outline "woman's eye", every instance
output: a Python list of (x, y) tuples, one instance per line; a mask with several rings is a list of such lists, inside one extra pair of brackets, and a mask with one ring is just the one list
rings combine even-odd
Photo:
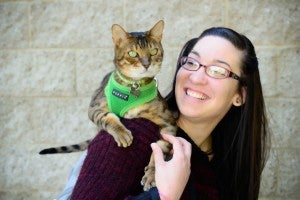
[(187, 61), (187, 63), (186, 64), (190, 66), (195, 66), (193, 67), (197, 66), (197, 63), (196, 63), (192, 61)]
[(138, 54), (136, 53), (138, 52), (133, 51), (129, 51), (128, 54), (130, 57), (135, 58), (136, 58)]
[(150, 52), (150, 55), (153, 56), (157, 54), (158, 50), (156, 47), (154, 50), (153, 48)]
[(214, 76), (217, 77), (225, 77), (227, 74), (227, 72), (224, 68), (216, 66), (210, 66), (208, 69), (209, 73)]

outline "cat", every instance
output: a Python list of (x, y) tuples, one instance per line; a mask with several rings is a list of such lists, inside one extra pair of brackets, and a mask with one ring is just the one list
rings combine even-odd
[[(155, 77), (161, 69), (164, 51), (161, 42), (164, 25), (164, 20), (159, 20), (149, 31), (143, 32), (127, 32), (119, 25), (115, 23), (112, 27), (112, 37), (115, 47), (115, 55), (114, 60), (115, 70), (107, 74), (103, 79), (99, 87), (94, 93), (91, 100), (88, 112), (89, 118), (98, 126), (99, 130), (103, 129), (112, 135), (118, 146), (126, 148), (131, 145), (133, 138), (131, 132), (120, 122), (120, 117), (129, 118), (145, 118), (150, 120), (157, 124), (160, 128), (161, 132), (172, 134), (176, 134), (176, 123), (172, 113), (168, 110), (165, 102), (158, 90)], [(92, 140), (88, 140), (80, 144), (54, 148), (44, 149), (39, 154), (58, 153), (65, 153), (85, 150)], [(148, 165), (145, 169), (145, 176), (141, 179), (145, 191), (155, 186), (154, 173), (154, 159), (152, 154)], [(161, 139), (158, 143), (166, 154), (170, 151), (171, 145)]]

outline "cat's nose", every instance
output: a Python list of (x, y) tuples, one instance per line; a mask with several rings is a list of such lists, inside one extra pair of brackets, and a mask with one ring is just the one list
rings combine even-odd
[(150, 64), (150, 60), (147, 58), (142, 58), (141, 61), (142, 65), (147, 69), (149, 68)]

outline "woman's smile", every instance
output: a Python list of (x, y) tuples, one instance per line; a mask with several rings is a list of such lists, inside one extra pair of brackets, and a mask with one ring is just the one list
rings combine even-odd
[(201, 92), (196, 91), (189, 88), (187, 88), (186, 91), (186, 95), (190, 97), (195, 98), (199, 100), (207, 100), (209, 97), (205, 94)]

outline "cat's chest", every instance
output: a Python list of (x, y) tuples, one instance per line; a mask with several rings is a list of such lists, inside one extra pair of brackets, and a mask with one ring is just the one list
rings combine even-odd
[(163, 110), (163, 105), (161, 101), (160, 102), (158, 98), (156, 98), (152, 100), (151, 101), (140, 105), (132, 108), (127, 111), (124, 115), (125, 118), (135, 118), (149, 116), (154, 116), (158, 117), (158, 114), (162, 112)]
[(139, 109), (135, 109), (138, 108), (143, 107), (143, 109), (147, 109), (144, 107), (150, 102), (157, 98), (158, 94), (156, 83), (155, 81), (151, 82), (148, 84), (142, 87), (137, 88), (136, 91), (138, 91), (138, 96), (137, 94), (132, 92), (132, 88), (127, 86), (125, 86), (117, 82), (112, 75), (109, 80), (105, 88), (105, 94), (109, 111), (114, 113), (121, 117), (124, 117), (125, 113), (127, 113), (131, 110), (135, 110), (135, 111), (131, 113), (137, 113), (135, 114), (130, 114), (133, 115), (137, 115)]

